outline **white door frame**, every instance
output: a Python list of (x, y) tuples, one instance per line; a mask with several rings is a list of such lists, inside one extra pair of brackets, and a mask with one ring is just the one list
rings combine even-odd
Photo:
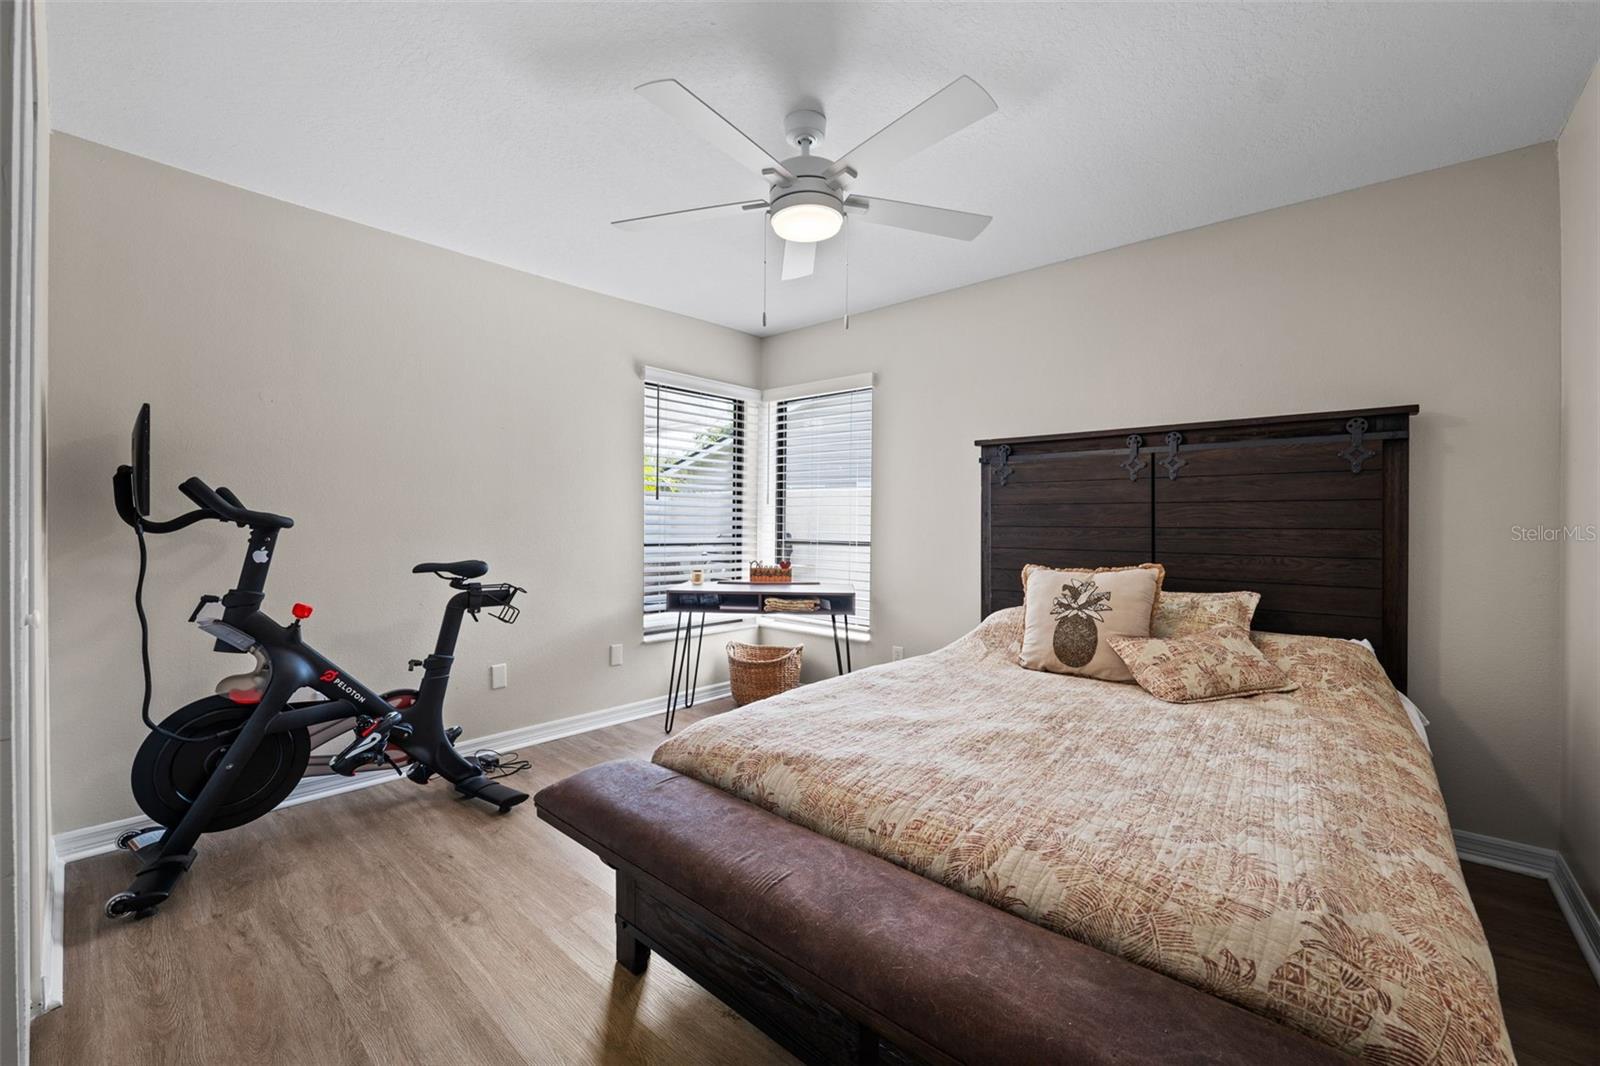
[(32, 767), (35, 682), (32, 669), (40, 617), (33, 581), (35, 558), (43, 546), (35, 543), (38, 477), (41, 467), (35, 421), (39, 384), (34, 350), (35, 178), (40, 137), (37, 125), (35, 10), (32, 0), (0, 0), (0, 37), (8, 74), (0, 88), (0, 143), (4, 143), (4, 165), (0, 177), (0, 225), (6, 237), (6, 255), (0, 269), (0, 333), (5, 341), (4, 373), (0, 375), (0, 415), (6, 424), (0, 435), (0, 467), (4, 472), (4, 514), (0, 529), (4, 560), (0, 568), (0, 609), (4, 609), (0, 663), (0, 808), (0, 954), (13, 964), (0, 970), (4, 1007), (0, 1012), (0, 1063), (28, 1063), (28, 1027), (37, 984), (33, 954), (33, 813)]

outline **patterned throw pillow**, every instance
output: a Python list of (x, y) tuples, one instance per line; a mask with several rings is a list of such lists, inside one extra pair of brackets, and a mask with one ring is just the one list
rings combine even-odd
[(1223, 592), (1175, 592), (1163, 591), (1158, 600), (1150, 635), (1159, 638), (1181, 637), (1200, 633), (1224, 625), (1236, 625), (1248, 630), (1260, 597), (1259, 593), (1251, 591)]
[(1024, 668), (1124, 682), (1134, 680), (1127, 667), (1106, 642), (1110, 634), (1148, 635), (1165, 568), (1157, 564), (1145, 564), (1135, 567), (1063, 570), (1031, 565), (1024, 569), (1024, 632), (1019, 662)]
[(1112, 636), (1106, 638), (1142, 688), (1159, 699), (1173, 703), (1194, 703), (1266, 693), (1295, 691), (1299, 686), (1263, 655), (1251, 641), (1248, 630), (1232, 625), (1216, 627), (1193, 635), (1171, 638)]

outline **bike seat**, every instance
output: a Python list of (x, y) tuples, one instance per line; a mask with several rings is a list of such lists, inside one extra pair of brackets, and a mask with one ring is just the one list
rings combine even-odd
[(480, 578), (488, 572), (488, 565), (480, 560), (460, 560), (452, 562), (427, 562), (417, 564), (413, 569), (412, 573), (436, 573), (464, 579)]

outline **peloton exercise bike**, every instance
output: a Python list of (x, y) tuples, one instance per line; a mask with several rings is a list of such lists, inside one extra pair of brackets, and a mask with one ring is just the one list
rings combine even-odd
[[(144, 690), (142, 717), (150, 732), (133, 761), (131, 784), (138, 805), (158, 825), (124, 833), (117, 844), (144, 860), (129, 889), (112, 896), (104, 906), (107, 917), (148, 917), (166, 900), (196, 857), (194, 846), (202, 834), (240, 827), (277, 807), (306, 774), (396, 772), (419, 784), (441, 776), (465, 796), (488, 802), (504, 814), (528, 796), (491, 779), (496, 759), (462, 755), (453, 745), (461, 730), (443, 726), (442, 708), (463, 616), (487, 612), (506, 623), (515, 621), (517, 585), (479, 583), (489, 568), (478, 560), (419, 564), (412, 570), (446, 579), (452, 589), (433, 654), (409, 664), (424, 670), (419, 688), (378, 692), (348, 674), (303, 640), (302, 627), (313, 608), (295, 603), (292, 624), (283, 627), (262, 611), (265, 582), (280, 531), (293, 527), (292, 518), (246, 508), (234, 493), (191, 477), (178, 487), (197, 509), (167, 521), (150, 521), (149, 404), (143, 405), (134, 426), (132, 464), (119, 467), (113, 481), (118, 514), (138, 535), (140, 563), (134, 603), (140, 621)], [(150, 721), (151, 679), (147, 621), (141, 596), (148, 562), (145, 535), (172, 533), (207, 519), (228, 522), (249, 530), (248, 547), (236, 587), (223, 596), (204, 595), (188, 619), (215, 640), (214, 651), (252, 654), (255, 670), (223, 679), (215, 694), (183, 706), (158, 724)], [(349, 732), (354, 734), (337, 754), (312, 757), (312, 751)], [(299, 701), (290, 699), (307, 688), (321, 698)]]

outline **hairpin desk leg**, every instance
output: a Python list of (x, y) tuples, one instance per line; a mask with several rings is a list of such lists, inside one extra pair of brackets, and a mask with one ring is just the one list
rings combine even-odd
[[(701, 612), (700, 619), (700, 625), (696, 649), (693, 673), (685, 695), (685, 707), (694, 707), (696, 698), (698, 683), (698, 673), (703, 647), (706, 612)], [(687, 665), (687, 651), (684, 663)]]
[[(679, 611), (675, 624), (673, 653), (664, 731), (670, 735), (675, 723), (676, 711), (680, 704), (684, 707), (694, 707), (698, 680), (698, 671), (703, 650), (705, 612), (701, 612), (698, 641), (695, 634), (694, 612)], [(692, 672), (690, 667), (691, 655), (693, 659)]]
[[(670, 734), (674, 725), (678, 686), (680, 637), (684, 617), (683, 612), (678, 612), (675, 621), (673, 652), (669, 676), (669, 689), (664, 727), (665, 733)], [(685, 657), (687, 654), (687, 639), (682, 641)]]
[(853, 666), (851, 662), (851, 652), (849, 638), (849, 616), (847, 613), (843, 618), (844, 642), (845, 668), (844, 672), (848, 673), (853, 671)]
[(836, 664), (838, 671), (841, 675), (845, 672), (844, 665), (840, 650), (838, 627), (838, 614), (830, 614), (830, 622), (832, 629), (833, 644), (836, 656)]

